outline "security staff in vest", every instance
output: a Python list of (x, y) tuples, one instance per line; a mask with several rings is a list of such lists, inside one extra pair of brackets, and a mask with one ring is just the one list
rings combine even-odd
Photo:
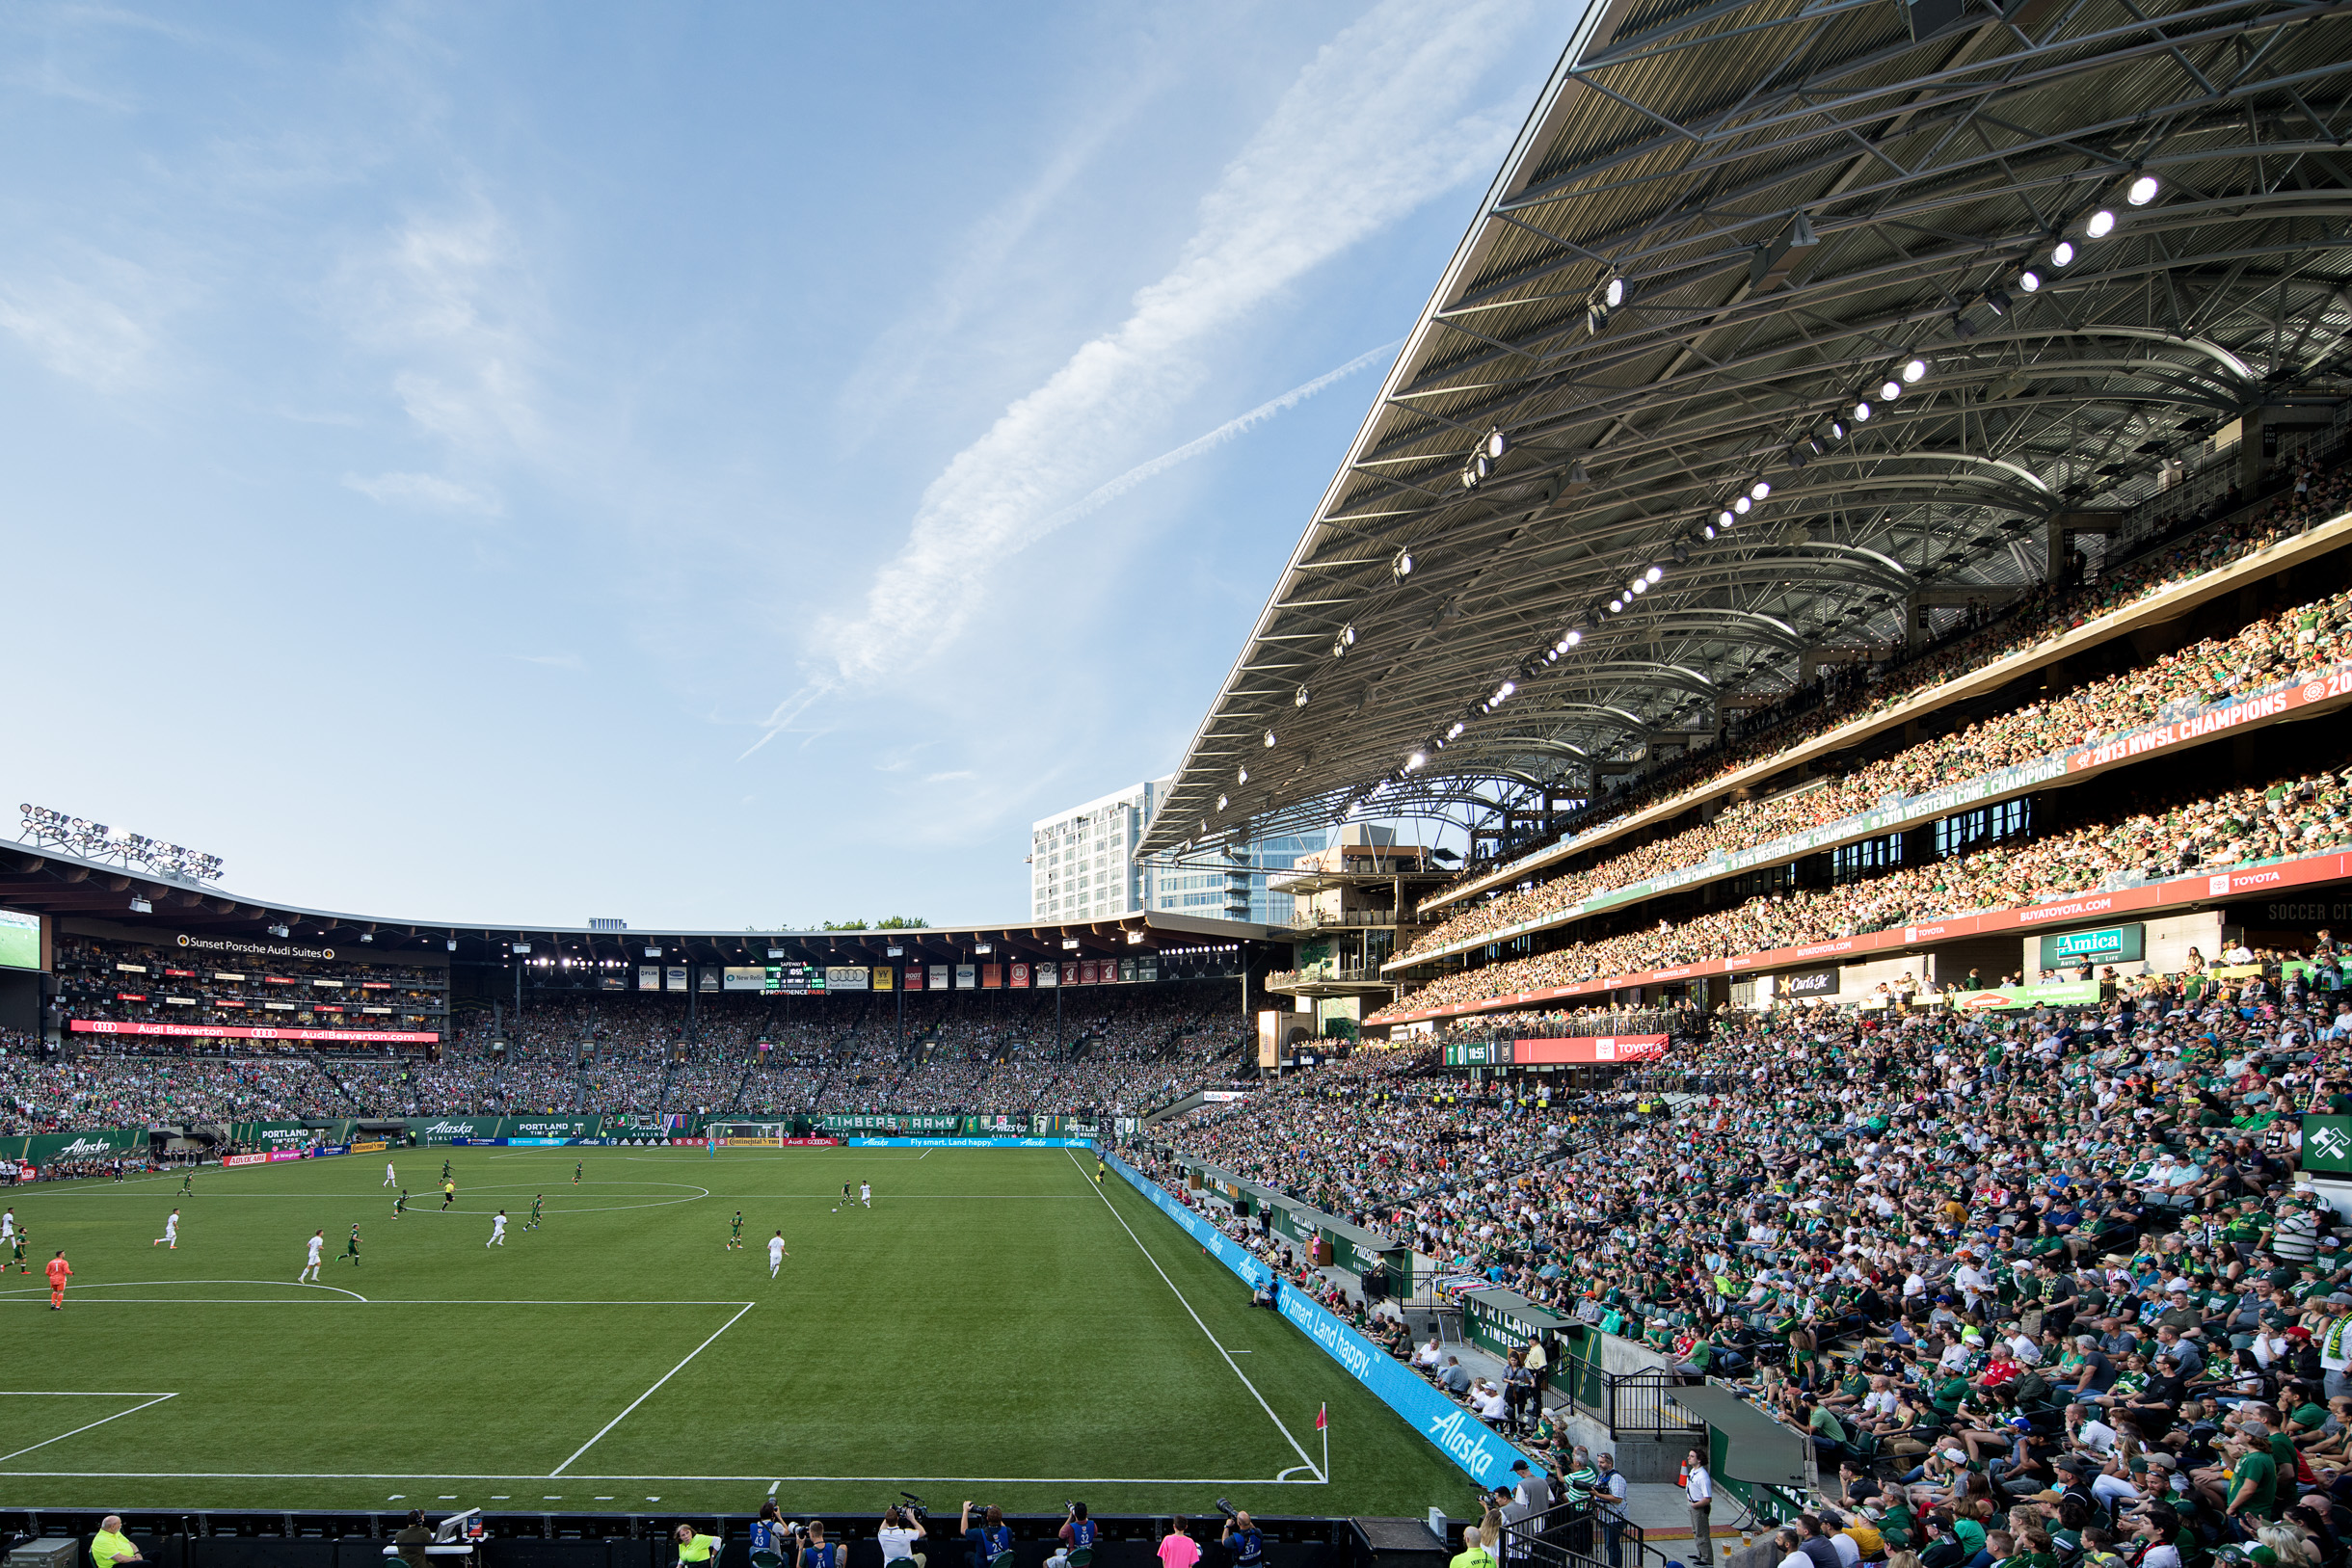
[(1219, 1540), (1229, 1553), (1232, 1568), (1263, 1568), (1263, 1537), (1246, 1511), (1237, 1511), (1227, 1516)]
[(687, 1568), (691, 1565), (705, 1565), (708, 1568), (715, 1568), (715, 1558), (722, 1545), (720, 1537), (697, 1532), (689, 1523), (676, 1526), (675, 1538), (679, 1546), (679, 1562), (682, 1568)]
[(973, 1500), (965, 1500), (959, 1521), (959, 1529), (968, 1542), (967, 1558), (970, 1568), (989, 1568), (1001, 1558), (1004, 1559), (1004, 1568), (1009, 1568), (1014, 1537), (1011, 1528), (1004, 1524), (1001, 1510), (997, 1505), (989, 1505), (984, 1511), (984, 1524), (975, 1528), (972, 1518)]

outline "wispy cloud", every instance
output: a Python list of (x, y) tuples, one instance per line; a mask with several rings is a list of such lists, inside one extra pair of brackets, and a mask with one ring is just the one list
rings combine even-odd
[(750, 755), (831, 692), (858, 690), (933, 660), (961, 634), (987, 593), (995, 565), (1120, 492), (1183, 460), (1182, 449), (1141, 466), (1149, 472), (1101, 478), (1136, 431), (1158, 424), (1206, 377), (1208, 339), (1310, 270), (1461, 181), (1490, 170), (1516, 123), (1516, 107), (1467, 106), (1491, 68), (1522, 47), (1531, 0), (1386, 0), (1323, 46), (1201, 202), (1199, 224), (1172, 270), (1137, 293), (1126, 320), (1082, 347), (1039, 387), (1015, 402), (924, 491), (905, 545), (878, 571), (859, 610), (819, 622), (808, 679), (770, 714)]
[(523, 319), (531, 293), (520, 245), (489, 199), (476, 196), (452, 214), (414, 215), (345, 268), (337, 295), (349, 330), (361, 343), (396, 362), (391, 388), (410, 418), (421, 429), (466, 451), (541, 451), (548, 438), (537, 405), (532, 336)]
[(383, 504), (407, 504), (439, 511), (498, 517), (504, 512), (501, 503), (494, 497), (436, 474), (410, 472), (389, 472), (374, 476), (346, 475), (342, 482), (348, 488)]
[(89, 270), (90, 282), (55, 277), (40, 281), (0, 282), (0, 330), (13, 336), (50, 370), (103, 391), (118, 391), (143, 378), (155, 340), (153, 332), (140, 314), (139, 297), (145, 286), (141, 270), (125, 262), (104, 257)]
[(573, 671), (583, 671), (586, 667), (584, 659), (576, 653), (559, 653), (555, 654), (516, 654), (510, 656), (518, 661), (537, 666)]

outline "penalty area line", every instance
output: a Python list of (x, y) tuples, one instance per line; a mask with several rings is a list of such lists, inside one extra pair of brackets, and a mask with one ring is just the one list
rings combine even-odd
[(557, 1478), (584, 1454), (655, 1393), (752, 1309), (756, 1303), (745, 1301), (732, 1317), (643, 1393), (601, 1429), (544, 1478)]
[[(1324, 1475), (1235, 1360), (1205, 1323), (1148, 1249), (1098, 1184), (1095, 1193), (1193, 1320), (1298, 1456), (1304, 1468), (1314, 1475), (1314, 1484), (1324, 1484)], [(1079, 1170), (1082, 1182), (1088, 1179), (1074, 1151), (1065, 1150), (1073, 1166)], [(1285, 1471), (1281, 1475), (1288, 1476), (1293, 1472)]]
[(143, 1410), (171, 1398), (178, 1396), (176, 1393), (166, 1393), (144, 1398), (141, 1403), (67, 1432), (0, 1456), (0, 1463), (51, 1445)]

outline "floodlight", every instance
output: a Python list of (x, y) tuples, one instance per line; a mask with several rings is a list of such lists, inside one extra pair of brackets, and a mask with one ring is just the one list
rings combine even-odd
[(1248, 781), (1248, 774), (1245, 766), (1237, 768), (1237, 785), (1246, 784)]
[(1744, 494), (1734, 498), (1732, 505), (1732, 510), (1736, 515), (1744, 516), (1752, 509), (1752, 502)]
[(2076, 254), (2075, 248), (2071, 241), (2061, 240), (2053, 248), (2051, 253), (2051, 262), (2054, 267), (2063, 268), (2071, 265)]
[(1890, 402), (1899, 399), (1903, 391), (1903, 385), (1899, 381), (1889, 378), (1881, 385), (1880, 393), (1883, 400)]
[(1414, 569), (1414, 560), (1408, 547), (1398, 550), (1392, 561), (1392, 573), (1399, 581), (1409, 575)]
[(2094, 212), (2086, 222), (2084, 230), (2087, 237), (2095, 240), (2102, 238), (2114, 230), (2117, 219), (2111, 210), (2102, 208)]
[(1771, 492), (1772, 487), (1768, 481), (1758, 478), (1750, 488), (1750, 493), (1752, 499), (1760, 501), (1768, 497)]
[(1265, 748), (1271, 749), (1277, 744), (1277, 738), (1275, 732), (1270, 729), (1264, 732), (1262, 739)]
[(1605, 285), (1602, 297), (1604, 305), (1613, 310), (1622, 305), (1626, 296), (1626, 286), (1622, 276), (1612, 276)]
[(2143, 173), (2133, 178), (2126, 189), (2125, 198), (2128, 204), (2135, 207), (2145, 206), (2154, 199), (2160, 189), (2160, 183), (2156, 176)]
[(1913, 358), (1905, 363), (1901, 370), (1901, 380), (1907, 384), (1915, 384), (1924, 378), (1929, 368), (1925, 360), (1918, 358)]
[(1420, 750), (1416, 750), (1407, 757), (1404, 764), (1406, 771), (1416, 771), (1427, 763), (1427, 757), (1426, 753)]
[(1654, 564), (1647, 567), (1642, 576), (1646, 583), (1654, 584), (1660, 581), (1665, 573), (1660, 566)]
[(1499, 460), (1509, 448), (1509, 438), (1499, 426), (1489, 430), (1484, 439), (1483, 448), (1485, 456), (1491, 460)]
[(1294, 706), (1302, 708), (1307, 704), (1310, 699), (1310, 691), (1306, 685), (1302, 684), (1296, 688), (1294, 698)]
[(1854, 416), (1858, 424), (1868, 421), (1872, 415), (1872, 406), (1865, 400), (1858, 400), (1854, 410)]

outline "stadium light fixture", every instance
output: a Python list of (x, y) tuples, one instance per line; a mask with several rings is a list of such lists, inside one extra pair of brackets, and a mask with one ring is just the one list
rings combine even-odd
[[(1987, 291), (1985, 301), (1989, 308), (1997, 316), (2006, 316), (2013, 306), (2012, 297), (2005, 291), (1996, 287)], [(2029, 273), (2023, 276), (2031, 278), (2033, 275)]]
[(1220, 793), (1216, 799), (1216, 810), (1220, 812), (1227, 809), (1229, 799), (1227, 795)]
[(1766, 479), (1758, 478), (1751, 485), (1749, 492), (1753, 500), (1760, 501), (1768, 497), (1772, 490), (1771, 484)]
[(1736, 515), (1728, 509), (1722, 509), (1714, 520), (1717, 529), (1728, 532), (1736, 526)]
[(2043, 280), (2041, 275), (2033, 269), (2027, 268), (2020, 271), (2018, 281), (2021, 290), (2028, 294), (2038, 292), (2042, 286)]
[(2076, 250), (2073, 244), (2070, 241), (2062, 239), (2053, 246), (2050, 260), (2053, 267), (2062, 269), (2070, 265), (2075, 259)]
[(1275, 732), (1270, 729), (1264, 732), (1262, 738), (1263, 746), (1267, 749), (1271, 749), (1277, 745), (1277, 737)]
[(1248, 773), (1245, 766), (1237, 768), (1237, 786), (1246, 784), (1248, 781)]
[(1310, 699), (1310, 690), (1306, 685), (1302, 684), (1296, 688), (1293, 699), (1295, 707), (1302, 708), (1307, 705)]
[(1847, 427), (1843, 420), (1832, 418), (1829, 423), (1828, 428), (1832, 440), (1842, 440), (1847, 436)]
[(1880, 385), (1880, 395), (1883, 400), (1889, 402), (1899, 399), (1904, 389), (1902, 382), (1890, 377)]
[(1603, 304), (1609, 308), (1613, 310), (1621, 306), (1626, 298), (1627, 288), (1625, 280), (1620, 275), (1613, 275), (1606, 282), (1602, 295)]
[(1489, 429), (1483, 442), (1483, 452), (1488, 460), (1499, 460), (1510, 447), (1509, 436), (1498, 426)]
[(1449, 741), (1458, 738), (1464, 731), (1466, 727), (1462, 721), (1456, 721), (1448, 730), (1445, 738)]
[(1391, 567), (1393, 576), (1400, 581), (1410, 575), (1414, 569), (1414, 559), (1408, 547), (1403, 547), (1398, 550), (1392, 560)]
[(453, 938), (447, 940), (446, 944), (446, 950), (453, 953), (458, 950), (458, 942)]
[(1928, 372), (1929, 366), (1923, 359), (1914, 358), (1905, 362), (1901, 369), (1900, 376), (1903, 383), (1914, 385), (1924, 378)]
[(2095, 240), (2104, 238), (2115, 229), (2117, 219), (2111, 209), (2101, 208), (2093, 212), (2085, 223), (2084, 232), (2088, 238)]
[(1866, 422), (1871, 418), (1873, 411), (1871, 406), (1867, 400), (1858, 400), (1853, 411), (1857, 424)]
[(372, 943), (374, 939), (372, 933), (361, 932), (358, 940), (362, 943)]
[(1623, 605), (1622, 598), (1612, 598), (1608, 603), (1608, 611), (1613, 614), (1619, 613)]
[(1424, 751), (1416, 749), (1405, 759), (1404, 767), (1406, 772), (1417, 771), (1427, 763), (1427, 756)]
[(1752, 508), (1752, 503), (1747, 495), (1743, 494), (1735, 497), (1731, 510), (1738, 516), (1746, 516)]
[(146, 897), (137, 893), (130, 895), (128, 906), (131, 912), (141, 914), (152, 914), (152, 903)]
[(1643, 575), (1644, 580), (1651, 585), (1660, 581), (1665, 573), (1661, 566), (1653, 564), (1646, 568)]
[(2125, 189), (2125, 200), (2133, 207), (2147, 206), (2160, 193), (2161, 185), (2157, 177), (2143, 172), (2136, 174)]

